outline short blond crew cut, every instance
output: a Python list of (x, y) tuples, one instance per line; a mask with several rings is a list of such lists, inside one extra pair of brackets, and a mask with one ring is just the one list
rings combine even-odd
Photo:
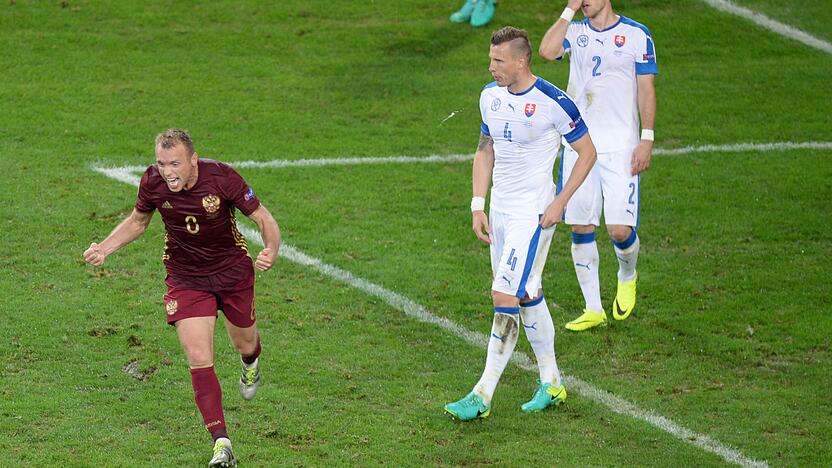
[(170, 149), (181, 144), (188, 150), (189, 154), (193, 154), (194, 150), (194, 145), (190, 135), (188, 134), (187, 130), (178, 128), (172, 128), (161, 133), (156, 136), (155, 141), (156, 146), (165, 149)]
[(510, 41), (514, 57), (520, 56), (525, 58), (527, 64), (531, 64), (532, 50), (527, 31), (510, 26), (506, 26), (492, 33), (491, 42), (492, 45), (498, 45)]

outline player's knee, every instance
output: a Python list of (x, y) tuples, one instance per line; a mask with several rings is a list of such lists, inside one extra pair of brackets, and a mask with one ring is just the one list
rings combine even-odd
[(573, 233), (582, 234), (587, 234), (592, 233), (596, 230), (594, 225), (572, 225), (571, 228)]
[(518, 307), (519, 303), (519, 299), (515, 296), (504, 293), (498, 291), (492, 290), (491, 293), (493, 304), (496, 307)]
[(238, 353), (244, 356), (252, 355), (256, 351), (257, 343), (256, 334), (250, 338), (247, 337), (243, 338), (239, 338), (234, 340), (233, 344), (235, 348)]
[(608, 226), (607, 229), (610, 236), (615, 242), (623, 242), (627, 240), (632, 232), (632, 228), (629, 226), (616, 225), (614, 226)]
[(209, 348), (194, 346), (185, 349), (186, 354), (189, 365), (192, 368), (210, 367), (213, 363), (213, 353)]

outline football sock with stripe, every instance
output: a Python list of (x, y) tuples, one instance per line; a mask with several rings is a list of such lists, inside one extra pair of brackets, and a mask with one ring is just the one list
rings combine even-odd
[(633, 280), (636, 276), (636, 266), (640, 245), (639, 239), (635, 230), (631, 230), (631, 234), (625, 241), (620, 243), (613, 241), (615, 252), (619, 262), (618, 281), (625, 282)]
[(516, 344), (519, 332), (519, 307), (495, 307), (492, 327), (488, 345), (485, 368), (479, 381), (472, 390), (484, 399), (485, 405), (490, 405), (496, 386), (512, 354)]
[(603, 308), (601, 301), (599, 279), (599, 255), (594, 232), (582, 234), (573, 232), (571, 252), (576, 275), (586, 303), (586, 309), (598, 312), (602, 312)]
[(556, 362), (555, 345), (555, 329), (550, 312), (543, 295), (538, 298), (520, 305), (520, 315), (527, 338), (534, 352), (538, 365), (541, 383), (549, 383), (559, 387), (561, 383), (561, 376)]

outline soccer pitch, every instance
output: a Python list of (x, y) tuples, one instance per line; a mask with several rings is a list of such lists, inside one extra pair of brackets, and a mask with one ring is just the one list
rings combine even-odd
[[(225, 391), (226, 419), (242, 463), (249, 466), (402, 464), (719, 465), (827, 465), (832, 458), (829, 339), (832, 322), (825, 317), (829, 278), (832, 132), (830, 122), (832, 56), (695, 1), (618, 1), (615, 7), (652, 28), (659, 58), (657, 152), (643, 185), (640, 303), (633, 318), (586, 334), (568, 334), (563, 328), (583, 303), (570, 262), (567, 230), (558, 227), (544, 284), (558, 331), (558, 359), (573, 391), (565, 406), (532, 417), (518, 411), (535, 386), (528, 344), (519, 340), (517, 366), (509, 366), (496, 392), (492, 417), (472, 424), (457, 424), (442, 414), (442, 405), (463, 395), (477, 379), (486, 355), (480, 344), (490, 325), (488, 253), (470, 232), (470, 156), (478, 135), (478, 91), (485, 82), (489, 31), (451, 25), (445, 19), (454, 4), (416, 0), (396, 2), (284, 2), (272, 8), (252, 2), (128, 6), (113, 2), (17, 3), (0, 6), (0, 36), (4, 44), (0, 96), (0, 159), (5, 167), (0, 288), (9, 297), (0, 371), (2, 450), (11, 465), (191, 466), (204, 463), (209, 441), (193, 403), (185, 362), (172, 329), (163, 324), (162, 225), (157, 216), (143, 237), (92, 270), (79, 257), (89, 242), (102, 238), (132, 207), (135, 194), (127, 168), (152, 162), (152, 136), (168, 126), (184, 126), (193, 133), (200, 156), (233, 162), (278, 219), (287, 245), (275, 271), (257, 275), (258, 309), (264, 337), (264, 385), (254, 402), (242, 402), (235, 390), (236, 359), (225, 337), (218, 333), (216, 367)], [(548, 1), (502, 3), (492, 26), (511, 24), (528, 29), (535, 44), (558, 12)], [(816, 1), (779, 19), (827, 41), (829, 13)], [(614, 289), (612, 247), (601, 242), (602, 295), (608, 308)], [(534, 59), (534, 72), (565, 87), (567, 66)], [(774, 16), (780, 7), (773, 2), (747, 0), (741, 4)], [(107, 177), (93, 168), (112, 168)]]

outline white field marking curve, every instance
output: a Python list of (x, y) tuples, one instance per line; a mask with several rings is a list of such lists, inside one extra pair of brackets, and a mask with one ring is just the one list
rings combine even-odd
[[(233, 168), (271, 168), (278, 169), (283, 168), (381, 164), (405, 164), (463, 162), (472, 160), (474, 154), (458, 154), (454, 155), (370, 157), (328, 158), (288, 160), (278, 159), (267, 161), (248, 161), (228, 162)], [(790, 150), (807, 149), (823, 150), (832, 149), (832, 142), (824, 141), (803, 142), (743, 143), (724, 145), (702, 145), (668, 149), (662, 148), (653, 149), (653, 156), (681, 156), (690, 154), (720, 152), (725, 153), (733, 153), (754, 151), (765, 152)], [(137, 165), (114, 167), (109, 167), (94, 165), (93, 169), (109, 177), (129, 183), (137, 186), (140, 179), (140, 174), (148, 167)]]
[[(644, 410), (632, 403), (575, 376), (564, 375), (564, 379), (569, 387), (585, 397), (607, 407), (613, 412), (629, 416), (647, 423), (673, 436), (681, 441), (716, 455), (728, 462), (745, 467), (768, 467), (767, 462), (747, 457), (742, 452), (706, 435), (699, 434), (651, 410)], [(281, 247), (281, 257), (298, 264), (312, 268), (325, 275), (378, 298), (409, 317), (421, 322), (435, 325), (480, 348), (487, 348), (488, 337), (481, 333), (471, 331), (444, 317), (436, 316), (421, 305), (402, 295), (359, 277), (347, 271), (326, 263), (284, 243)], [(136, 172), (146, 169), (142, 166), (124, 166), (107, 168), (93, 167), (94, 170), (116, 180), (138, 187), (140, 179)], [(537, 372), (537, 367), (525, 353), (515, 352), (510, 360), (517, 366), (528, 371)], [(240, 230), (251, 240), (262, 247), (263, 243), (259, 232), (240, 223)], [(408, 160), (404, 161), (398, 158), (385, 158), (389, 163), (404, 162), (416, 162)], [(443, 162), (449, 160), (436, 157), (434, 162)], [(449, 161), (459, 161), (458, 157)], [(375, 160), (381, 158), (362, 158)]]
[(713, 8), (739, 16), (747, 19), (762, 27), (788, 38), (796, 40), (806, 45), (817, 49), (832, 55), (832, 44), (796, 28), (774, 20), (763, 14), (755, 11), (735, 4), (726, 0), (702, 0)]

